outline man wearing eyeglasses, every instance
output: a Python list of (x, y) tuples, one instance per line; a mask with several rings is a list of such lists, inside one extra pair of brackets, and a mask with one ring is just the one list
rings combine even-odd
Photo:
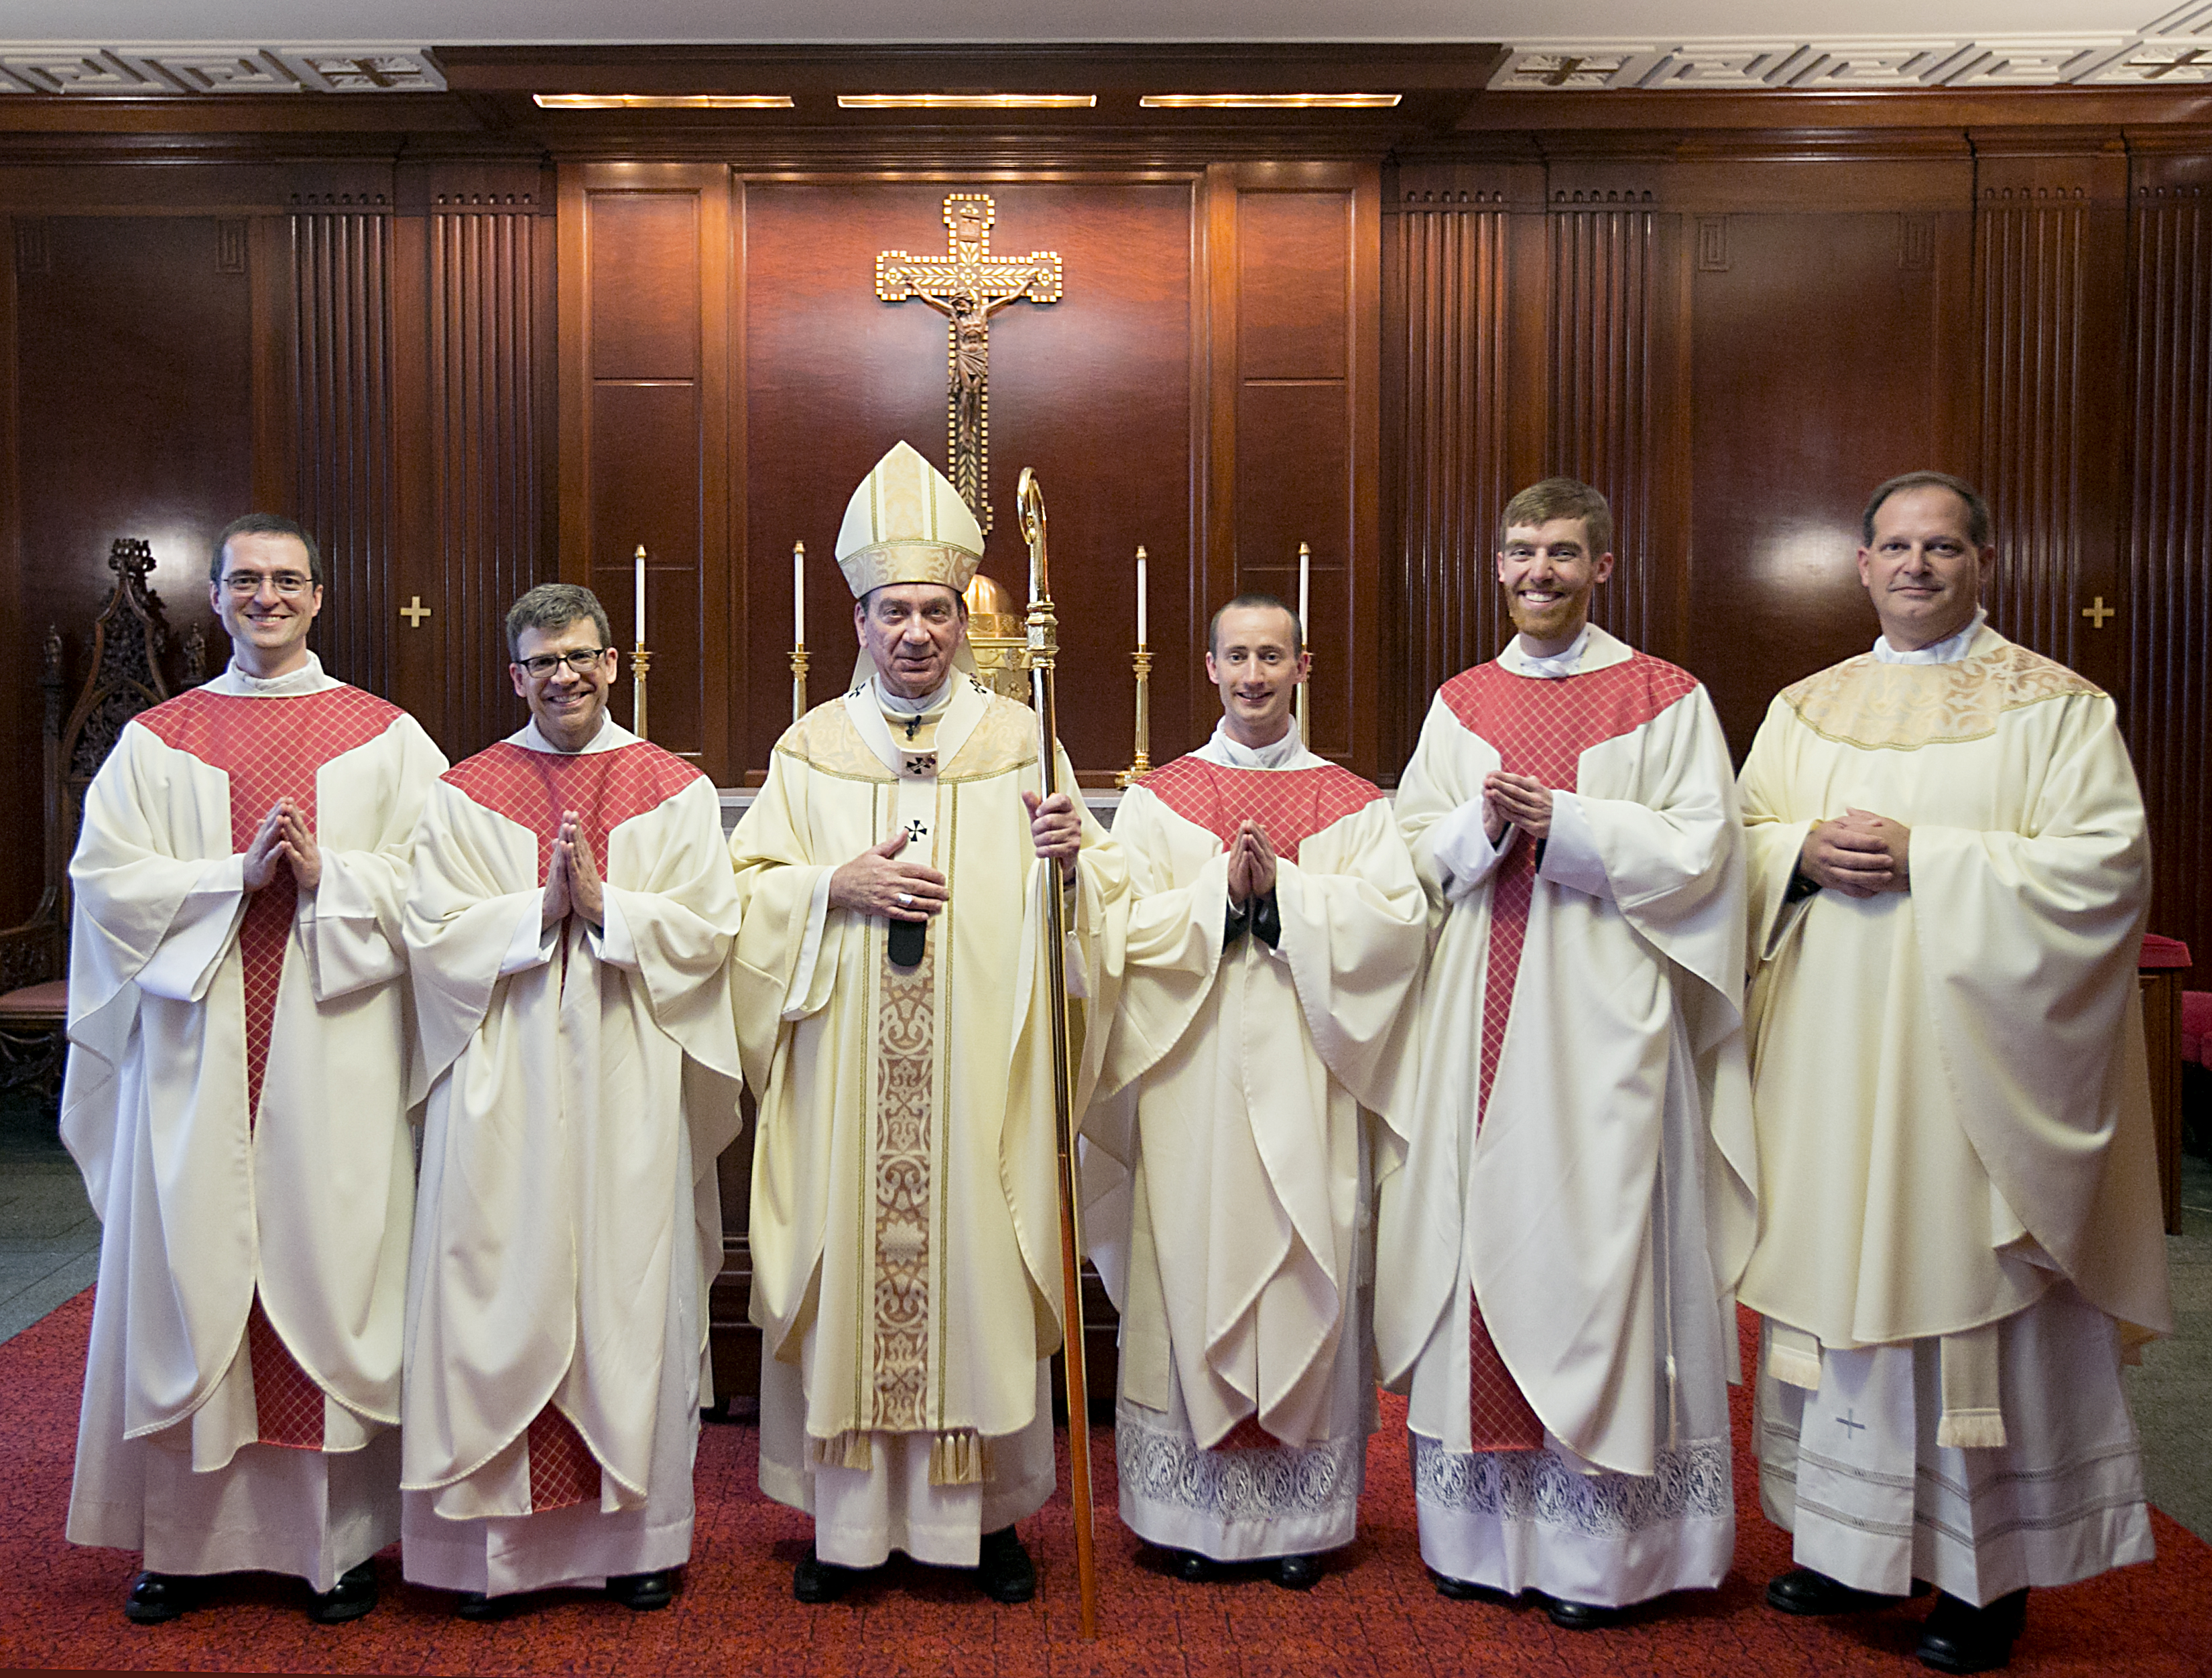
[(457, 1592), (465, 1618), (495, 1618), (520, 1594), (559, 1586), (598, 1587), (634, 1610), (665, 1607), (690, 1553), (706, 1292), (722, 1251), (714, 1162), (737, 1134), (739, 1065), (726, 974), (739, 913), (714, 787), (699, 771), (612, 721), (606, 705), (618, 665), (604, 608), (586, 588), (549, 583), (526, 593), (506, 619), (513, 684), (532, 714), (525, 729), (454, 768), (434, 788), (420, 834), (405, 912), (422, 1041), (416, 1084), (428, 1094), (406, 1332), (403, 1547), (408, 1579)]
[(234, 649), (222, 675), (130, 721), (88, 791), (75, 858), (68, 1073), (61, 1126), (103, 1222), (102, 1251), (68, 1529), (73, 1541), (143, 1553), (125, 1612), (137, 1623), (167, 1621), (205, 1600), (212, 1575), (258, 1570), (304, 1578), (316, 1620), (348, 1620), (376, 1604), (373, 1555), (398, 1535), (400, 1329), (414, 1184), (407, 1128), (405, 962), (399, 911), (416, 817), (446, 760), (406, 713), (327, 676), (307, 643), (324, 597), (315, 541), (290, 520), (251, 514), (222, 532), (210, 568), (211, 601)]

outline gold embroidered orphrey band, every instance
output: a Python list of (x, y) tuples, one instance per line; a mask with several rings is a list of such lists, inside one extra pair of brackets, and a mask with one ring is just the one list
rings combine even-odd
[(1987, 631), (1969, 657), (1945, 665), (1883, 664), (1863, 654), (1784, 689), (1780, 698), (1814, 733), (1835, 742), (1867, 750), (1909, 750), (1982, 739), (1994, 733), (2002, 713), (2049, 700), (2101, 690), (2067, 667)]

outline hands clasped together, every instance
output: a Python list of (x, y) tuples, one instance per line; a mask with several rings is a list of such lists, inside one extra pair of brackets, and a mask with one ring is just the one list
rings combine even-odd
[(321, 872), (320, 851), (312, 824), (301, 808), (286, 797), (270, 807), (242, 857), (243, 884), (246, 891), (260, 891), (271, 881), (280, 863), (289, 864), (300, 890), (313, 892), (319, 887)]
[(1552, 791), (1534, 776), (1498, 769), (1486, 775), (1483, 784), (1485, 834), (1493, 847), (1498, 844), (1508, 824), (1522, 828), (1533, 839), (1540, 841), (1548, 837), (1553, 801)]
[(1243, 822), (1230, 844), (1228, 851), (1228, 891), (1231, 904), (1241, 906), (1252, 898), (1263, 898), (1275, 888), (1277, 855), (1265, 833), (1250, 819)]
[(582, 831), (576, 812), (564, 812), (552, 849), (544, 894), (541, 927), (550, 927), (574, 912), (595, 927), (604, 925), (605, 899), (601, 876), (589, 842)]
[(1814, 824), (1800, 852), (1797, 871), (1822, 888), (1836, 890), (1851, 897), (1866, 898), (1884, 891), (1908, 891), (1910, 828), (1890, 818), (1848, 806), (1843, 817)]

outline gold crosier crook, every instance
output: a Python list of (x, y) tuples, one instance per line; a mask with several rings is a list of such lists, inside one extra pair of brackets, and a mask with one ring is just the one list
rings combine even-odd
[[(1081, 1241), (1064, 953), (1066, 931), (1066, 895), (1057, 881), (1047, 880), (1043, 967), (1048, 980), (1060, 1212), (1064, 1316), (1063, 1353), (1073, 1505), (1079, 1593), (1079, 1636), (1086, 1642), (1096, 1638), (1097, 1593), (1089, 1452), (1087, 1388), (1080, 1282)], [(1042, 795), (1048, 799), (1061, 790), (1059, 783), (1054, 683), (1056, 621), (1048, 587), (1045, 510), (1034, 471), (1025, 466), (1019, 475), (1017, 498), (1021, 531), (1029, 550), (1030, 565), (1027, 654), (1037, 721)]]

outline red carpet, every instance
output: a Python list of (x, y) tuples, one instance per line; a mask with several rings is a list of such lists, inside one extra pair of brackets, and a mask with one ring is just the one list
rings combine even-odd
[[(805, 1543), (806, 1523), (757, 1493), (751, 1429), (708, 1426), (698, 1460), (698, 1535), (683, 1593), (670, 1610), (637, 1615), (590, 1595), (553, 1597), (503, 1623), (476, 1626), (453, 1618), (447, 1597), (400, 1584), (396, 1550), (380, 1561), (386, 1596), (374, 1614), (343, 1627), (315, 1626), (300, 1611), (304, 1587), (273, 1578), (236, 1582), (220, 1602), (161, 1628), (131, 1627), (119, 1614), (134, 1558), (69, 1546), (61, 1538), (91, 1297), (89, 1291), (0, 1348), (0, 1433), (14, 1448), (0, 1498), (0, 1665), (37, 1668), (391, 1673), (799, 1673), (893, 1675), (1316, 1675), (1316, 1678), (1398, 1678), (1399, 1675), (1881, 1674), (1922, 1673), (1911, 1654), (1920, 1607), (1840, 1622), (1792, 1621), (1760, 1606), (1764, 1580), (1787, 1564), (1787, 1536), (1764, 1522), (1741, 1449), (1736, 1466), (1740, 1529), (1736, 1570), (1721, 1592), (1669, 1600), (1626, 1628), (1588, 1634), (1557, 1632), (1539, 1608), (1504, 1609), (1437, 1597), (1419, 1566), (1399, 1401), (1390, 1401), (1371, 1450), (1362, 1534), (1313, 1592), (1299, 1596), (1261, 1581), (1194, 1587), (1146, 1571), (1115, 1516), (1110, 1430), (1093, 1431), (1100, 1521), (1103, 1634), (1093, 1646), (1076, 1641), (1071, 1523), (1061, 1502), (1024, 1526), (1042, 1578), (1039, 1601), (1012, 1609), (987, 1603), (961, 1576), (896, 1565), (886, 1581), (834, 1606), (803, 1609), (789, 1598), (790, 1567)], [(2037, 1594), (2010, 1671), (2023, 1675), (2212, 1673), (2212, 1549), (2163, 1516), (2154, 1516), (2160, 1559), (2086, 1585)], [(1747, 1402), (1739, 1393), (1736, 1438), (1747, 1438)]]

